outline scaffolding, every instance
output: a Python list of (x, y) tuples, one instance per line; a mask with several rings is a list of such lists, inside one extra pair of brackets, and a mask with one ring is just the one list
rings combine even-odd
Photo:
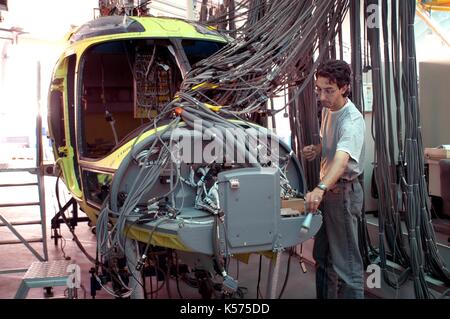
[[(24, 166), (18, 167), (8, 164), (0, 164), (0, 173), (13, 172), (27, 172), (31, 174), (35, 177), (35, 181), (24, 183), (8, 183), (0, 184), (0, 188), (21, 189), (25, 187), (33, 186), (37, 188), (38, 196), (38, 201), (30, 201), (7, 203), (0, 203), (0, 227), (7, 227), (17, 239), (13, 240), (4, 240), (0, 241), (0, 245), (4, 245), (23, 244), (40, 262), (44, 262), (48, 261), (46, 222), (45, 194), (44, 181), (43, 149), (42, 140), (42, 119), (40, 113), (40, 105), (41, 95), (40, 79), (41, 69), (39, 61), (37, 67), (37, 104), (38, 110), (36, 118), (36, 152), (34, 164), (30, 167)], [(10, 207), (26, 207), (31, 206), (39, 207), (39, 218), (32, 220), (10, 221), (3, 214), (2, 209)], [(38, 238), (28, 239), (23, 236), (19, 230), (20, 226), (26, 225), (40, 225), (41, 236)], [(1, 269), (0, 274), (4, 274), (21, 272), (25, 272), (29, 268), (16, 268), (14, 269)], [(42, 252), (40, 252), (30, 244), (38, 242), (42, 244)]]

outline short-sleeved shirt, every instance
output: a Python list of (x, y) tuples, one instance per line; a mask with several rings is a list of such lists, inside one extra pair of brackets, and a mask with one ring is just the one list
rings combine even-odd
[(353, 180), (363, 172), (364, 164), (365, 147), (364, 143), (365, 133), (365, 122), (362, 115), (349, 98), (346, 105), (339, 110), (333, 112), (326, 108), (323, 108), (322, 115), (322, 120), (320, 132), (322, 140), (322, 152), (320, 176), (321, 181), (327, 173), (335, 156), (336, 151), (343, 151), (349, 154), (349, 160), (346, 168), (341, 178), (348, 180)]

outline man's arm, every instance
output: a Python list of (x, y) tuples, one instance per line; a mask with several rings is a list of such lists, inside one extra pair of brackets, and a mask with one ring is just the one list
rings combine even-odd
[[(328, 188), (332, 187), (339, 179), (343, 174), (347, 166), (349, 158), (349, 154), (346, 152), (338, 150), (335, 154), (329, 170), (321, 182)], [(317, 187), (311, 192), (307, 193), (305, 198), (307, 211), (316, 211), (319, 206), (324, 194), (324, 190)]]
[(335, 154), (333, 161), (329, 170), (322, 180), (322, 183), (328, 188), (329, 188), (335, 185), (335, 184), (343, 174), (344, 173), (348, 163), (349, 157), (350, 157), (348, 153), (340, 150), (338, 150)]
[(303, 149), (303, 154), (305, 158), (309, 161), (311, 161), (315, 159), (316, 157), (320, 156), (322, 149), (322, 144), (320, 143), (321, 144), (313, 145), (314, 144), (306, 146)]

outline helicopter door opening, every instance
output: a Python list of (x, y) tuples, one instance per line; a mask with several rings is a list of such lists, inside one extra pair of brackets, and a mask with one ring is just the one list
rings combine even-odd
[[(52, 87), (50, 92), (49, 103), (50, 107), (49, 110), (49, 114), (51, 127), (53, 138), (54, 146), (57, 150), (61, 147), (65, 146), (64, 116), (64, 112), (63, 93), (61, 88), (56, 87)], [(52, 86), (56, 86), (58, 83), (62, 83), (63, 79), (56, 79), (52, 81)]]
[[(57, 152), (58, 157), (66, 157), (70, 154), (76, 153), (77, 149), (76, 144), (75, 134), (74, 87), (75, 77), (76, 55), (74, 54), (64, 58), (57, 66), (50, 86), (49, 99), (49, 120), (53, 146)], [(73, 176), (63, 176), (69, 182), (67, 183), (72, 190), (77, 189), (80, 182), (78, 171), (77, 158), (73, 156), (73, 170), (75, 174), (76, 181), (72, 180)], [(69, 128), (69, 132), (64, 131), (66, 124)], [(73, 153), (68, 151), (69, 147), (73, 149)]]
[(123, 40), (99, 44), (92, 47), (83, 55), (81, 63), (81, 92), (80, 116), (81, 158), (98, 159), (107, 155), (123, 142), (131, 138), (131, 133), (144, 124), (150, 122), (166, 104), (170, 102), (178, 89), (182, 79), (181, 74), (174, 58), (168, 49), (169, 41), (159, 40)]
[[(71, 146), (75, 146), (75, 135), (70, 134), (69, 139), (66, 138), (65, 125), (65, 117), (67, 116), (67, 121), (69, 125), (71, 133), (72, 133), (74, 126), (74, 83), (75, 71), (76, 57), (74, 54), (63, 59), (56, 68), (55, 75), (52, 80), (49, 95), (49, 121), (52, 132), (54, 147), (58, 150), (62, 147)], [(67, 114), (66, 116), (64, 109), (67, 109)]]

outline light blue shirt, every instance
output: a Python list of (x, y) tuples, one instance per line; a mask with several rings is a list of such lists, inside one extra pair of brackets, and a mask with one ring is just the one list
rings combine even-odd
[(348, 153), (350, 157), (346, 168), (341, 178), (351, 180), (355, 178), (363, 172), (364, 165), (365, 145), (364, 141), (365, 133), (365, 122), (362, 115), (349, 98), (346, 104), (339, 110), (333, 112), (326, 108), (322, 109), (322, 122), (320, 132), (322, 140), (322, 153), (320, 175), (321, 181), (327, 173), (335, 156), (336, 151), (340, 150)]

